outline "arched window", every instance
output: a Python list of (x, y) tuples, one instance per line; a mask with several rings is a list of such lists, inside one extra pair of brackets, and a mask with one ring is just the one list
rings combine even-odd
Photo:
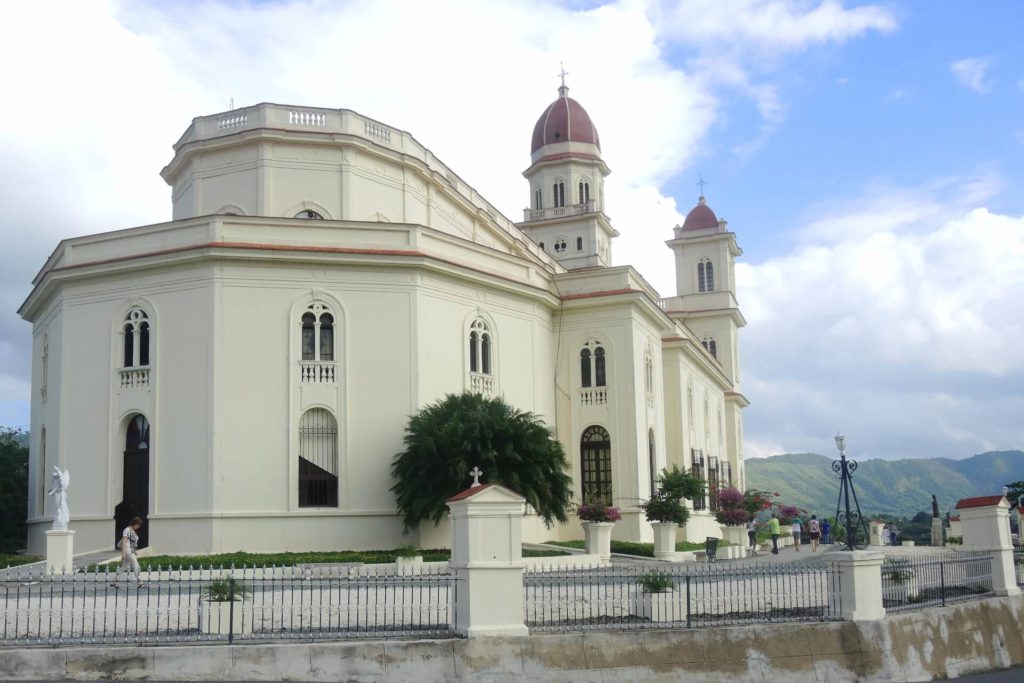
[(694, 392), (692, 383), (692, 379), (688, 379), (687, 386), (687, 405), (688, 425), (691, 430), (694, 428)]
[(645, 390), (647, 394), (653, 394), (654, 381), (653, 360), (651, 347), (649, 346), (645, 349), (644, 364), (644, 368)]
[(583, 249), (583, 238), (581, 237), (577, 237), (576, 240), (576, 250), (578, 251), (582, 251)]
[(300, 340), (300, 348), (301, 360), (307, 362), (333, 362), (335, 358), (335, 319), (323, 303), (314, 303), (307, 307), (300, 320), (301, 335)]
[(313, 210), (309, 209), (306, 209), (299, 212), (295, 215), (295, 218), (300, 219), (319, 220), (323, 220), (324, 218), (321, 214)]
[(711, 337), (704, 337), (701, 342), (703, 346), (711, 355), (717, 359), (717, 345), (715, 340)]
[(553, 186), (553, 198), (554, 200), (553, 207), (565, 207), (565, 187), (563, 181), (556, 181)]
[(540, 250), (544, 250), (545, 246), (545, 244), (542, 240), (539, 244), (539, 247), (542, 249)]
[(698, 264), (698, 292), (710, 292), (714, 291), (714, 274), (712, 262), (707, 258), (702, 258)]
[(587, 181), (581, 181), (579, 184), (579, 203), (584, 204), (590, 201), (589, 182)]
[(148, 367), (151, 363), (150, 350), (151, 328), (147, 313), (139, 308), (134, 308), (126, 315), (123, 327), (123, 367), (127, 368), (138, 367)]
[(338, 507), (338, 459), (337, 455), (338, 437), (337, 421), (330, 412), (322, 408), (314, 408), (307, 411), (301, 416), (299, 426), (299, 488), (298, 495), (300, 507)]
[(540, 188), (536, 188), (534, 201), (535, 205), (534, 209), (543, 209), (542, 195), (542, 191)]
[(492, 375), (492, 335), (487, 323), (482, 319), (475, 319), (470, 327), (469, 342), (469, 358), (470, 372)]
[(604, 347), (597, 341), (591, 341), (586, 343), (581, 351), (581, 387), (595, 386), (600, 387), (606, 386), (606, 357)]
[(581, 490), (583, 502), (605, 502), (611, 504), (613, 500), (612, 475), (610, 448), (610, 436), (602, 426), (592, 425), (585, 430), (581, 438)]

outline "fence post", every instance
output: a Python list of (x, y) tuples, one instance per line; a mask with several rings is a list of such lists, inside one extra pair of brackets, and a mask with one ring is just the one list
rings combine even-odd
[(829, 612), (834, 615), (840, 615), (842, 619), (852, 621), (865, 621), (881, 619), (886, 615), (882, 600), (882, 585), (881, 568), (883, 561), (883, 554), (864, 551), (842, 551), (829, 553), (826, 560), (830, 565)]
[(61, 573), (70, 573), (74, 571), (73, 563), (74, 530), (65, 529), (61, 530), (52, 529), (44, 531), (46, 538), (46, 570), (48, 574)]
[(529, 633), (524, 621), (524, 591), (521, 525), (526, 503), (522, 496), (499, 485), (490, 484), (471, 487), (448, 500), (452, 529), (452, 549), (450, 565), (458, 582), (455, 601), (455, 632), (469, 637), (525, 635)]
[(963, 540), (962, 549), (987, 553), (991, 555), (993, 593), (997, 596), (1019, 595), (1021, 591), (1017, 585), (1013, 560), (1013, 548), (1010, 535), (1009, 518), (1009, 504), (1003, 495), (994, 495), (959, 500), (955, 508), (960, 512)]

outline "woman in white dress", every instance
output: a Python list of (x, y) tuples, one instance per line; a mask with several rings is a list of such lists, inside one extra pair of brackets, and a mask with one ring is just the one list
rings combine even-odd
[(139, 538), (138, 531), (144, 523), (140, 517), (134, 517), (128, 526), (123, 530), (121, 539), (118, 544), (122, 555), (122, 561), (115, 575), (115, 580), (111, 583), (111, 587), (117, 587), (117, 583), (122, 571), (131, 571), (134, 575), (139, 588), (145, 587), (140, 577), (140, 567), (136, 555)]

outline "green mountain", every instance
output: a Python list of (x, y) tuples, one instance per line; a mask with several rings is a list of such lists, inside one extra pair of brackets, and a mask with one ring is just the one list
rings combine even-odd
[[(953, 510), (960, 498), (1001, 493), (1004, 485), (1012, 481), (1024, 480), (1024, 451), (1014, 450), (982, 453), (963, 460), (946, 459), (860, 460), (853, 476), (854, 488), (864, 515), (887, 514), (908, 517), (922, 511), (931, 511), (931, 495), (936, 494), (941, 515)], [(795, 505), (814, 513), (831, 515), (835, 513), (839, 494), (839, 477), (832, 469), (833, 458), (811, 453), (781, 455), (760, 459), (750, 459), (745, 462), (747, 487), (780, 493), (779, 502)]]

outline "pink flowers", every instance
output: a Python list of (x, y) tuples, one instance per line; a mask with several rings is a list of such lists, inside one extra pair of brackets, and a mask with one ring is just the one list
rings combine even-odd
[(619, 508), (608, 505), (603, 502), (581, 503), (577, 509), (577, 514), (581, 521), (590, 522), (615, 522), (621, 520), (621, 513)]

